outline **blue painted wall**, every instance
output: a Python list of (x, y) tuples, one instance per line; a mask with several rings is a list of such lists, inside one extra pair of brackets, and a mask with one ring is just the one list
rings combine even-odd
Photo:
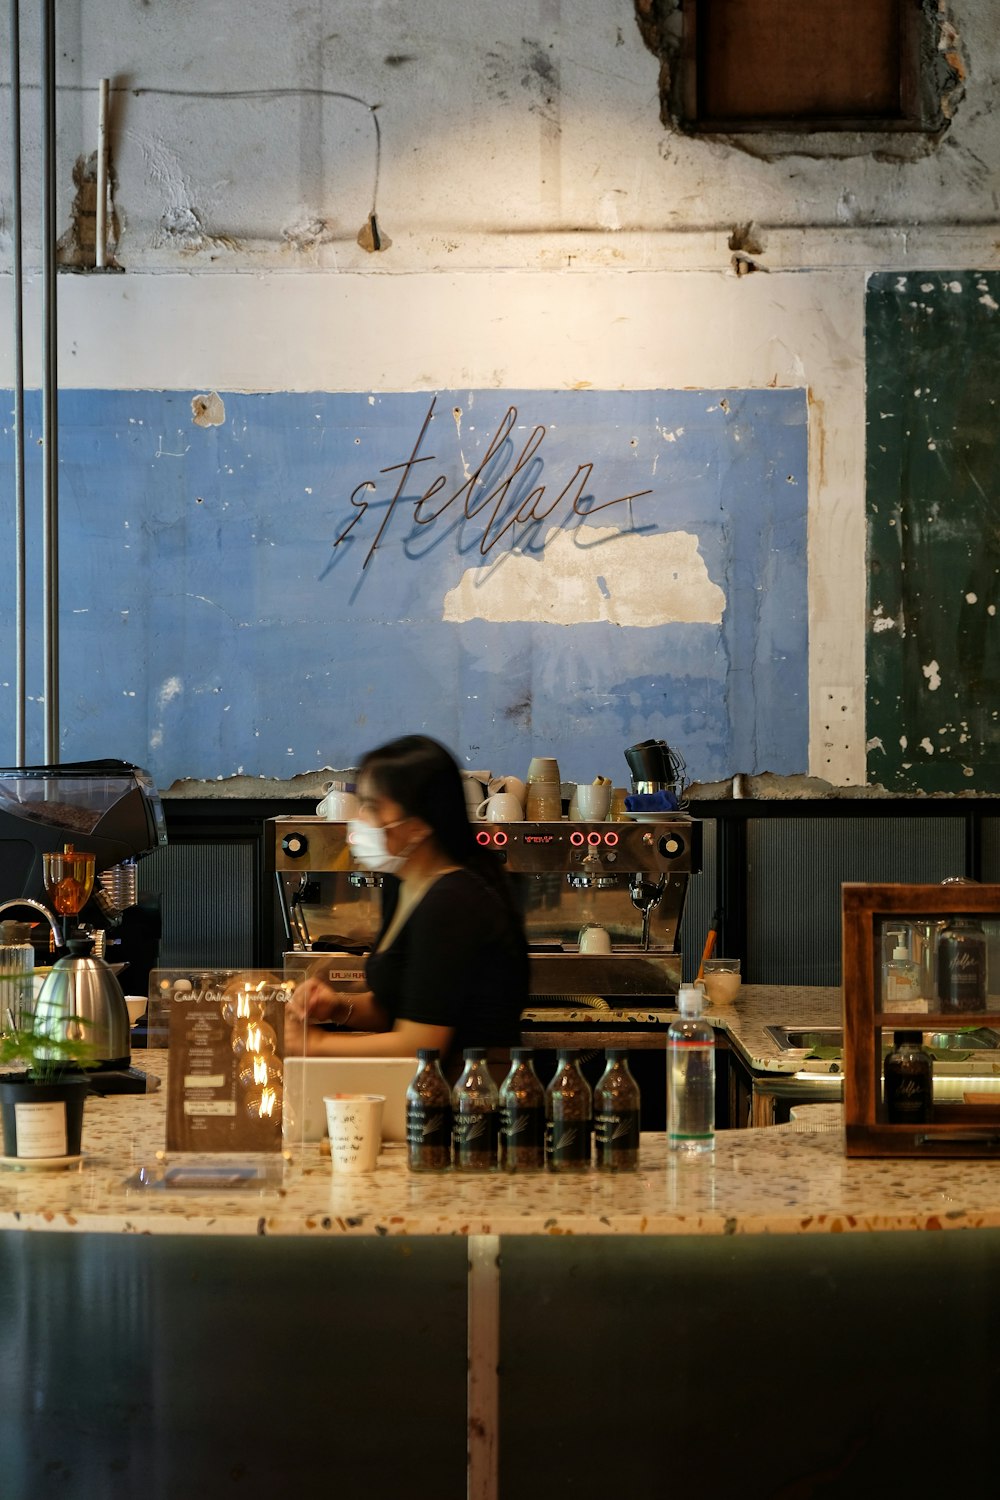
[[(738, 392), (458, 392), (387, 394), (221, 394), (226, 417), (218, 427), (193, 424), (192, 392), (64, 391), (60, 397), (62, 758), (116, 755), (145, 765), (162, 787), (181, 777), (292, 776), (324, 765), (351, 765), (365, 748), (399, 732), (423, 729), (443, 739), (469, 764), (522, 772), (531, 753), (555, 753), (567, 777), (625, 776), (624, 745), (660, 735), (685, 756), (691, 779), (711, 780), (737, 771), (791, 773), (808, 770), (807, 509), (807, 408), (801, 389)], [(14, 760), (13, 439), (9, 420), (0, 441), (1, 531), (7, 574), (0, 596), (0, 759)], [(28, 402), (31, 568), (29, 692), (41, 694), (40, 409), (34, 393)], [(663, 562), (670, 533), (690, 533), (701, 598), (721, 590), (721, 618), (674, 621), (680, 580)], [(444, 619), (446, 598), (472, 568), (489, 616), (510, 592), (503, 569), (522, 592), (537, 568), (536, 603), (518, 618)], [(586, 549), (572, 559), (582, 597), (567, 601), (551, 561), (569, 545)], [(616, 600), (627, 594), (668, 623), (614, 624)], [(42, 709), (31, 703), (29, 761), (42, 760)]]

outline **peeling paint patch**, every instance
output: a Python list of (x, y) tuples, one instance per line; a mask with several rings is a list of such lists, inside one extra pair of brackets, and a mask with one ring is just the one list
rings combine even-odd
[(191, 402), (193, 424), (203, 427), (221, 426), (225, 420), (225, 410), (223, 401), (215, 391), (209, 394), (195, 396)]
[(329, 242), (334, 238), (335, 232), (329, 220), (323, 217), (305, 212), (300, 219), (284, 227), (282, 231), (282, 239), (293, 251), (307, 251)]
[(512, 552), (488, 567), (467, 569), (456, 587), (445, 595), (442, 619), (455, 624), (477, 618), (493, 622), (528, 621), (561, 625), (602, 622), (644, 629), (670, 623), (721, 624), (727, 596), (709, 577), (695, 534), (680, 531), (645, 536), (606, 528), (581, 526), (571, 531), (554, 526), (545, 537), (544, 559)]
[(939, 671), (939, 665), (937, 661), (933, 660), (929, 664), (922, 666), (922, 672), (927, 680), (928, 691), (935, 691), (941, 686), (941, 679)]
[(925, 736), (920, 743), (920, 748), (930, 755), (934, 755), (934, 746), (928, 737)]

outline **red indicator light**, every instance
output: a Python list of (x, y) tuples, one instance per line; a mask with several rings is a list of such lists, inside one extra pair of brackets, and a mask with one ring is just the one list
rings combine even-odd
[(503, 846), (507, 844), (508, 840), (508, 836), (506, 832), (502, 831), (497, 831), (493, 837), (494, 844), (497, 846)]
[(487, 845), (490, 841), (490, 835), (485, 829), (477, 832), (476, 837), (477, 843), (481, 845)]
[(605, 843), (610, 846), (617, 845), (619, 842), (619, 835), (615, 832), (609, 832), (605, 834)]
[(570, 841), (571, 845), (578, 846), (582, 845), (584, 841), (584, 836), (580, 831), (575, 831), (570, 834)]
[(587, 841), (589, 845), (594, 846), (598, 845), (602, 842), (600, 833), (592, 831), (587, 836)]

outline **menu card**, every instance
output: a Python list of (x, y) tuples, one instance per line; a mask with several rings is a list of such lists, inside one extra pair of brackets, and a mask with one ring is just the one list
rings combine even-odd
[(214, 971), (156, 970), (151, 979), (165, 1020), (169, 1053), (166, 1150), (176, 1152), (278, 1152), (282, 1144), (283, 1063), (283, 1010), (293, 985), (279, 973), (256, 970)]

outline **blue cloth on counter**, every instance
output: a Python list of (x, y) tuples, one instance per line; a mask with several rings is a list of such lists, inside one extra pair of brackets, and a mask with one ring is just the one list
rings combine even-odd
[(677, 797), (673, 792), (663, 789), (651, 793), (629, 794), (623, 799), (626, 812), (655, 812), (676, 810), (679, 806)]

